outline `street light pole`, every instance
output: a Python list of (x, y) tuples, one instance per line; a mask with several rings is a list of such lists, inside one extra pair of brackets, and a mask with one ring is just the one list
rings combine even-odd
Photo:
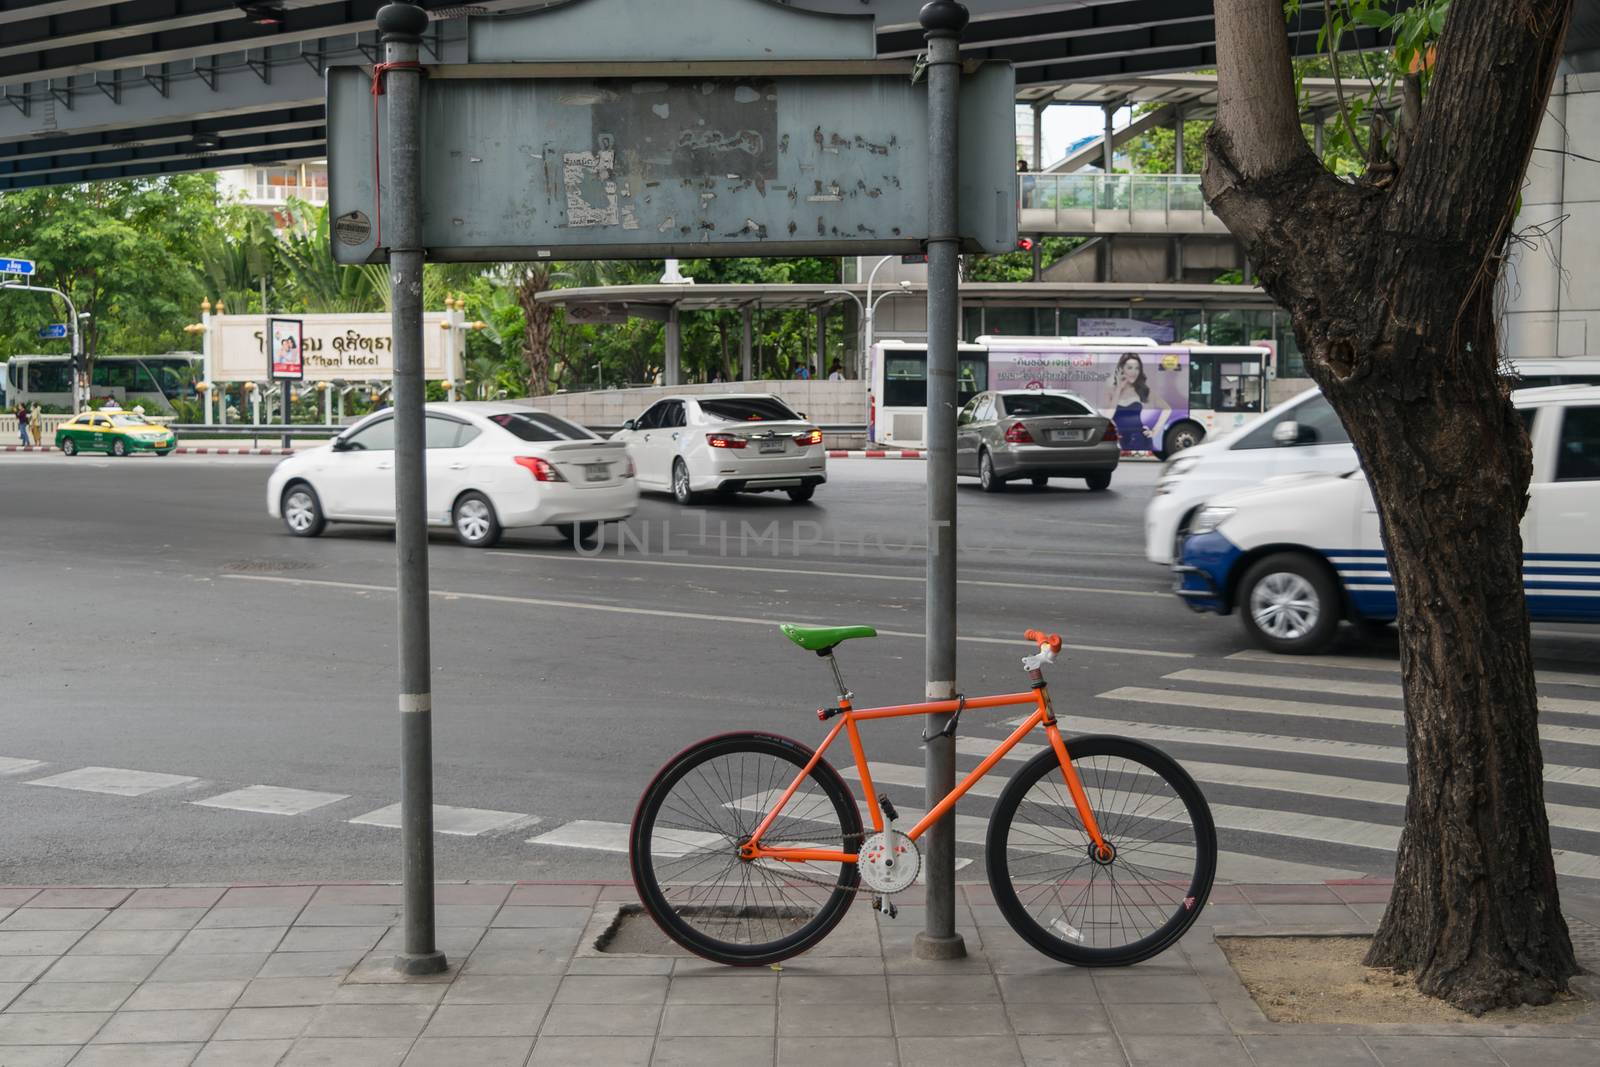
[(7, 282), (0, 285), (3, 289), (33, 292), (50, 293), (61, 298), (66, 304), (69, 310), (69, 318), (72, 334), (73, 392), (73, 411), (75, 415), (81, 411), (82, 397), (78, 382), (78, 375), (83, 355), (83, 351), (79, 323), (79, 315), (71, 298), (64, 291), (51, 287), (13, 282)]

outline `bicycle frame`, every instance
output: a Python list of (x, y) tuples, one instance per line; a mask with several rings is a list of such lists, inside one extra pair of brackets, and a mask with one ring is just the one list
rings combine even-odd
[(840, 700), (840, 720), (739, 851), (742, 859), (749, 861), (764, 859), (792, 862), (856, 862), (859, 854), (829, 849), (770, 847), (761, 845), (761, 838), (842, 731), (848, 737), (875, 833), (884, 830), (883, 816), (857, 726), (862, 721), (980, 709), (1035, 705), (1033, 713), (905, 834), (914, 842), (955, 807), (957, 802), (1033, 729), (1043, 725), (1080, 818), (1100, 855), (1108, 852), (1078, 775), (1074, 770), (1052, 709), (1046, 687), (1041, 682), (1027, 692), (861, 709), (851, 708), (847, 700)]

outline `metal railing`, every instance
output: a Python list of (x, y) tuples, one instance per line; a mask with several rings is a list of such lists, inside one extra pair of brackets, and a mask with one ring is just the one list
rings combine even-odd
[(1228, 233), (1225, 225), (1209, 210), (1200, 189), (1200, 175), (1101, 174), (1095, 173), (1037, 174), (1017, 174), (1019, 223), (1024, 232), (1053, 232), (1090, 234), (1131, 232)]

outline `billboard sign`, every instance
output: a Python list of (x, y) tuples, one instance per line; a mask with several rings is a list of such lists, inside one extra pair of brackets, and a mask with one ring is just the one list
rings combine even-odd
[[(390, 381), (393, 377), (392, 317), (385, 313), (309, 314), (294, 320), (274, 320), (299, 324), (298, 345), (301, 378), (311, 381)], [(281, 334), (275, 344), (261, 315), (214, 315), (210, 317), (211, 375), (217, 381), (261, 380), (264, 371), (271, 373), (273, 361), (267, 353), (283, 348)], [(448, 330), (439, 328), (447, 320), (444, 312), (434, 312), (423, 315), (424, 375), (429, 380), (449, 380)]]
[(1185, 348), (1169, 347), (1088, 349), (1061, 347), (1030, 348), (1023, 342), (1014, 347), (989, 347), (989, 389), (1058, 389), (1076, 393), (1114, 423), (1124, 452), (1160, 451), (1166, 427), (1189, 415), (1190, 352)]
[(1171, 320), (1150, 321), (1125, 318), (1096, 318), (1082, 317), (1077, 320), (1076, 334), (1085, 337), (1147, 337), (1159, 344), (1171, 345), (1175, 340), (1175, 328)]
[(304, 380), (304, 349), (303, 323), (299, 320), (268, 318), (268, 335), (270, 342), (268, 346), (269, 378), (273, 380)]

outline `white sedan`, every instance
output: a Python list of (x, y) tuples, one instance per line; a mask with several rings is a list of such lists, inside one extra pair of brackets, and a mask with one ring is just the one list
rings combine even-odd
[[(633, 464), (625, 447), (555, 415), (503, 401), (426, 404), (426, 515), (429, 525), (453, 528), (460, 543), (474, 548), (495, 545), (504, 529), (551, 525), (572, 541), (592, 542), (601, 522), (627, 519), (637, 508), (639, 492)], [(317, 537), (329, 521), (393, 524), (395, 508), (393, 411), (385, 409), (370, 416), (321, 447), (304, 451), (282, 461), (268, 478), (268, 513), (283, 520), (291, 535)]]
[(625, 443), (636, 465), (641, 488), (670, 491), (679, 504), (691, 504), (703, 493), (785, 491), (795, 503), (811, 500), (816, 487), (826, 481), (826, 457), (821, 430), (772, 394), (725, 394), (721, 395), (671, 397), (659, 400), (637, 418), (628, 420), (612, 440)]

